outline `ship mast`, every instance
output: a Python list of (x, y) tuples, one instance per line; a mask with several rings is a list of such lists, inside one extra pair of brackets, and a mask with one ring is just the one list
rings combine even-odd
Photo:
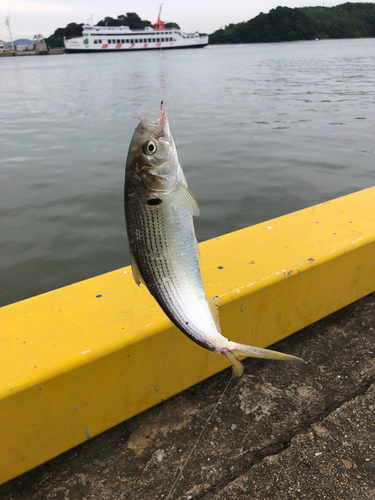
[(163, 4), (160, 5), (159, 13), (157, 21), (154, 25), (155, 29), (155, 31), (161, 31), (165, 29), (165, 25), (163, 21), (162, 21), (160, 17), (161, 13), (162, 7)]
[(5, 23), (8, 27), (11, 43), (12, 49), (14, 52), (14, 47), (11, 32), (10, 24), (10, 20), (9, 7), (8, 10), (8, 15), (5, 19)]

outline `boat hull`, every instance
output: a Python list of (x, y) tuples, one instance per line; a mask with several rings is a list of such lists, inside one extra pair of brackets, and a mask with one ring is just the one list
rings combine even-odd
[(208, 45), (208, 43), (203, 43), (199, 44), (189, 45), (175, 46), (159, 47), (137, 48), (132, 48), (110, 49), (101, 49), (79, 48), (65, 48), (65, 53), (104, 53), (113, 52), (111, 53), (120, 52), (126, 52), (160, 50), (166, 50), (189, 49), (202, 48)]

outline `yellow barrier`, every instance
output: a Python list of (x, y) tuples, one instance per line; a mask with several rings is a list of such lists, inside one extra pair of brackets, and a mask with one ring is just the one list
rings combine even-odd
[[(224, 356), (218, 356), (196, 345), (170, 324), (146, 289), (135, 285), (129, 268), (125, 268), (4, 307), (0, 309), (0, 367), (0, 482), (4, 482), (67, 450), (227, 367), (229, 363)], [(375, 290), (375, 187), (362, 191), (208, 241), (201, 244), (203, 277), (208, 298), (218, 296), (223, 335), (239, 342), (266, 347), (342, 307)]]

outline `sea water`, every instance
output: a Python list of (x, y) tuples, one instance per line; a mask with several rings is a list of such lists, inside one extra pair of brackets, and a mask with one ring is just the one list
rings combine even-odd
[(134, 129), (141, 118), (156, 120), (161, 99), (169, 116), (172, 130), (189, 186), (200, 206), (201, 216), (195, 220), (197, 238), (201, 241), (371, 186), (375, 184), (375, 39), (358, 39), (265, 44), (214, 46), (198, 49), (126, 53), (80, 54), (0, 58), (0, 306), (128, 265), (129, 259), (123, 212), (124, 169), (128, 146)]

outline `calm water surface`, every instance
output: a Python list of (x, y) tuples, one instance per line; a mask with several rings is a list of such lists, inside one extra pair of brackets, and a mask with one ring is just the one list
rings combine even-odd
[(201, 216), (196, 222), (197, 238), (201, 241), (364, 188), (375, 185), (375, 39), (365, 39), (214, 47), (191, 50), (121, 54), (89, 54), (36, 57), (0, 58), (0, 157), (0, 306), (115, 269), (129, 264), (123, 212), (124, 165), (131, 135), (140, 118), (157, 119), (160, 99), (164, 98), (188, 183), (200, 206)]

